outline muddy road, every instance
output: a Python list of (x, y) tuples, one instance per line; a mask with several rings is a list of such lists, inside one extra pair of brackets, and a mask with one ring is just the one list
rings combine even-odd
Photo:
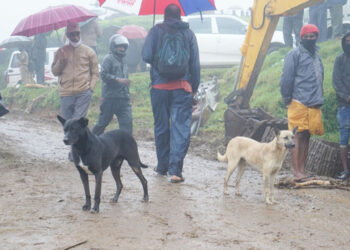
[[(185, 182), (181, 184), (171, 184), (167, 178), (156, 175), (151, 168), (142, 170), (149, 184), (150, 201), (146, 203), (142, 202), (142, 188), (140, 182), (125, 162), (121, 169), (124, 188), (118, 203), (109, 203), (115, 192), (115, 185), (109, 169), (105, 171), (103, 179), (100, 214), (92, 214), (81, 210), (84, 200), (83, 189), (78, 172), (67, 159), (68, 149), (62, 142), (62, 130), (58, 122), (22, 118), (10, 114), (0, 119), (0, 249), (67, 249), (77, 244), (73, 249), (245, 249), (350, 249), (350, 192), (341, 190), (312, 189), (294, 190), (281, 189), (276, 191), (276, 198), (280, 203), (273, 206), (265, 206), (262, 191), (262, 175), (252, 170), (246, 170), (241, 182), (242, 197), (234, 197), (233, 177), (230, 181), (230, 195), (223, 196), (223, 181), (226, 165), (189, 154), (185, 159), (184, 170)], [(140, 155), (143, 162), (152, 167), (156, 165), (156, 159), (153, 141), (144, 141), (138, 137)], [(94, 181), (90, 176), (90, 188), (94, 189)]]

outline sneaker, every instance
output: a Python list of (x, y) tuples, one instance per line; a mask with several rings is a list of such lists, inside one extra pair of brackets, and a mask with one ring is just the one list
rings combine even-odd
[(336, 176), (336, 179), (339, 179), (343, 181), (348, 180), (346, 179), (350, 178), (350, 171), (344, 171), (339, 174), (341, 175)]

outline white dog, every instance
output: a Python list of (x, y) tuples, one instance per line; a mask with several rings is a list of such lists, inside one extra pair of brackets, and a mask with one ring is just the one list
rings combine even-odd
[(297, 127), (292, 130), (294, 131), (284, 130), (280, 131), (275, 129), (276, 136), (270, 143), (261, 143), (246, 137), (236, 137), (230, 140), (227, 146), (226, 153), (222, 156), (218, 151), (217, 156), (218, 160), (222, 162), (228, 162), (227, 172), (224, 181), (224, 193), (228, 195), (227, 186), (228, 181), (234, 170), (238, 167), (238, 171), (236, 179), (236, 184), (235, 186), (236, 190), (235, 194), (240, 196), (239, 187), (240, 180), (245, 170), (247, 163), (262, 173), (263, 176), (265, 200), (266, 204), (276, 203), (274, 196), (274, 186), (275, 178), (281, 167), (287, 153), (287, 149), (295, 147), (294, 140), (294, 136), (298, 128)]

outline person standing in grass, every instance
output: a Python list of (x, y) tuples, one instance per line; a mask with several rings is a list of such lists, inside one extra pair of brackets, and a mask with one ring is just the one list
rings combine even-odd
[(130, 81), (128, 78), (128, 69), (127, 65), (124, 61), (124, 58), (129, 45), (128, 39), (120, 34), (114, 34), (109, 41), (109, 53), (103, 60), (101, 68), (101, 78), (103, 82), (102, 87), (102, 102), (100, 108), (100, 114), (97, 122), (92, 131), (94, 134), (98, 135), (102, 134), (112, 119), (115, 114), (119, 124), (119, 128), (124, 130), (132, 134), (133, 125), (132, 122), (132, 112), (129, 89)]
[(291, 130), (298, 126), (298, 130), (295, 136), (295, 147), (291, 150), (294, 179), (297, 183), (312, 179), (312, 176), (306, 173), (305, 169), (309, 146), (309, 143), (311, 134), (323, 135), (324, 131), (322, 120), (322, 113), (320, 109), (324, 102), (323, 93), (323, 87), (324, 69), (316, 44), (319, 33), (319, 29), (314, 24), (307, 24), (302, 27), (300, 34), (301, 41), (300, 46), (288, 52), (284, 60), (284, 66), (280, 81), (280, 89), (283, 101), (288, 110), (287, 114), (288, 118), (288, 127)]
[(345, 34), (341, 41), (343, 52), (336, 57), (334, 64), (332, 80), (333, 86), (336, 92), (337, 103), (338, 109), (337, 114), (337, 118), (339, 127), (340, 137), (340, 153), (342, 164), (344, 171), (339, 174), (336, 178), (343, 180), (347, 180), (350, 176), (350, 170), (348, 164), (348, 145), (350, 133), (350, 59), (350, 33)]

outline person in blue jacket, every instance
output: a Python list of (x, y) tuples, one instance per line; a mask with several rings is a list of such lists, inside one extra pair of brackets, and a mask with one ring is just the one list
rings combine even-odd
[[(143, 60), (151, 65), (150, 75), (151, 81), (151, 88), (150, 92), (152, 108), (154, 120), (154, 130), (157, 158), (158, 162), (155, 170), (158, 174), (166, 176), (167, 174), (171, 175), (170, 182), (175, 183), (184, 181), (182, 174), (183, 164), (190, 142), (190, 130), (192, 114), (192, 108), (193, 96), (197, 91), (200, 81), (200, 68), (198, 47), (196, 38), (194, 34), (189, 28), (188, 23), (182, 22), (180, 8), (175, 4), (171, 4), (166, 7), (164, 14), (164, 22), (153, 27), (150, 31), (146, 39), (142, 52)], [(181, 32), (183, 35), (183, 40), (188, 44), (189, 56), (188, 66), (183, 76), (175, 78), (160, 73), (159, 66), (164, 66), (157, 64), (157, 56), (158, 48), (161, 38), (169, 29), (173, 32)]]
[(350, 59), (349, 61), (350, 53), (350, 33), (347, 33), (342, 39), (342, 43), (343, 53), (339, 54), (336, 58), (334, 64), (332, 80), (333, 86), (336, 92), (337, 106), (338, 106), (337, 117), (339, 127), (340, 137), (340, 153), (342, 164), (344, 171), (339, 174), (338, 179), (345, 180), (350, 178), (350, 169), (348, 165), (348, 145), (350, 133)]

